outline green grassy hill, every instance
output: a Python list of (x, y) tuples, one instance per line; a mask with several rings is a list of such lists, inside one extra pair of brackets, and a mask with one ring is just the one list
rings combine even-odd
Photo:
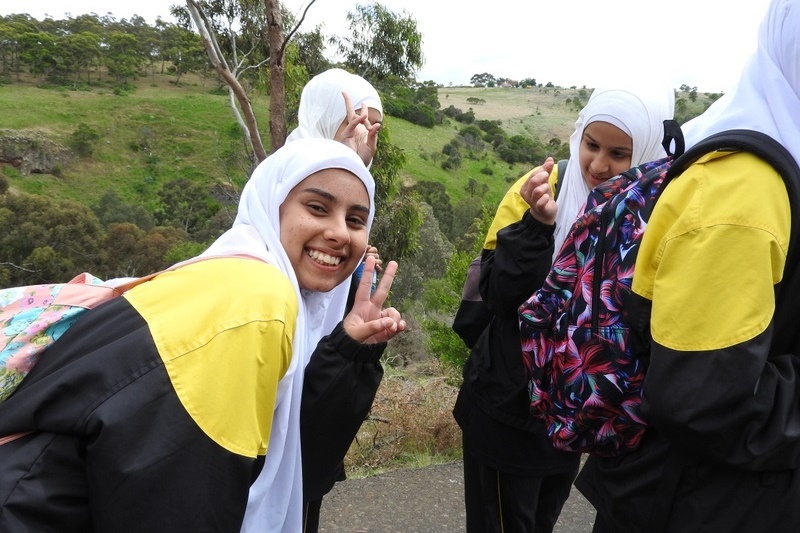
[[(0, 101), (7, 111), (0, 114), (0, 129), (31, 130), (42, 132), (64, 144), (81, 122), (96, 130), (100, 137), (90, 158), (77, 158), (54, 174), (37, 174), (23, 176), (10, 165), (4, 165), (3, 171), (12, 187), (22, 191), (87, 202), (97, 199), (109, 188), (116, 189), (123, 198), (147, 203), (162, 184), (180, 177), (212, 181), (232, 179), (241, 183), (245, 181), (247, 169), (231, 168), (232, 156), (241, 146), (241, 134), (230, 109), (227, 94), (213, 94), (214, 82), (187, 84), (177, 87), (164, 79), (159, 83), (141, 82), (135, 90), (126, 94), (116, 94), (109, 89), (95, 88), (84, 91), (74, 91), (61, 88), (39, 88), (32, 84), (12, 84), (0, 86)], [(254, 94), (254, 107), (262, 129), (266, 130), (268, 99)]]
[[(90, 203), (112, 187), (126, 200), (148, 204), (159, 187), (170, 180), (183, 177), (207, 181), (231, 181), (240, 186), (245, 180), (249, 169), (237, 167), (235, 155), (242, 151), (242, 136), (231, 111), (227, 94), (215, 91), (215, 82), (192, 79), (177, 87), (166, 77), (157, 76), (140, 82), (134, 91), (119, 95), (109, 89), (71, 90), (63, 88), (40, 88), (34, 82), (0, 85), (0, 102), (7, 111), (0, 114), (0, 129), (31, 130), (40, 132), (65, 145), (79, 124), (86, 124), (101, 135), (90, 158), (77, 158), (54, 174), (35, 174), (24, 176), (8, 163), (1, 170), (15, 190)], [(491, 151), (485, 151), (475, 159), (465, 159), (461, 168), (454, 171), (441, 170), (437, 156), (462, 125), (452, 120), (431, 129), (417, 126), (400, 119), (387, 117), (386, 124), (391, 140), (406, 151), (408, 163), (402, 174), (405, 184), (425, 179), (444, 183), (454, 202), (466, 194), (464, 187), (470, 177), (489, 186), (486, 202), (497, 202), (510, 181), (526, 170), (523, 166), (511, 166), (497, 159)], [(565, 102), (570, 90), (558, 92), (551, 89), (496, 89), (442, 88), (439, 93), (442, 107), (453, 105), (465, 111), (472, 108), (479, 119), (500, 120), (508, 134), (522, 133), (547, 140), (556, 136), (565, 141), (571, 131), (576, 112)], [(254, 93), (252, 99), (263, 138), (268, 140), (268, 97)], [(473, 105), (466, 101), (471, 97), (482, 98), (486, 103)], [(485, 166), (495, 171), (491, 176), (479, 172)]]
[[(122, 94), (97, 86), (84, 90), (71, 90), (61, 87), (39, 88), (34, 81), (0, 85), (0, 129), (40, 131), (65, 145), (79, 124), (85, 124), (97, 131), (100, 137), (90, 158), (77, 158), (54, 174), (35, 174), (24, 176), (10, 164), (3, 164), (1, 170), (15, 190), (92, 203), (109, 189), (115, 189), (123, 199), (149, 206), (157, 190), (166, 182), (179, 178), (228, 183), (241, 187), (251, 169), (242, 167), (243, 139), (230, 108), (227, 91), (218, 92), (215, 81), (186, 76), (183, 85), (175, 86), (170, 76), (156, 74), (140, 81), (135, 90)], [(435, 128), (425, 128), (388, 116), (384, 122), (391, 141), (405, 151), (408, 161), (400, 175), (406, 185), (426, 179), (444, 184), (454, 204), (468, 193), (465, 188), (471, 178), (489, 188), (482, 201), (489, 206), (496, 205), (511, 182), (528, 170), (529, 165), (510, 165), (501, 161), (490, 149), (465, 159), (460, 169), (447, 171), (440, 167), (442, 149), (464, 125), (449, 119)], [(575, 100), (581, 95), (586, 100), (587, 90), (539, 87), (531, 88), (495, 88), (441, 87), (439, 95), (442, 110), (452, 105), (464, 111), (473, 110), (477, 119), (499, 120), (507, 134), (534, 137), (545, 143), (554, 138), (567, 142), (580, 106)], [(256, 91), (251, 97), (264, 141), (268, 139), (268, 97)]]

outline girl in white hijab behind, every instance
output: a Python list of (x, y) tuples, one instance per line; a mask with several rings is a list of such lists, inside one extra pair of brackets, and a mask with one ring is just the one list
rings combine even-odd
[[(377, 133), (380, 128), (383, 112), (380, 96), (372, 85), (362, 77), (334, 67), (315, 76), (304, 86), (301, 96), (298, 113), (298, 127), (293, 130), (287, 138), (287, 143), (303, 138), (321, 138), (337, 140), (343, 142), (355, 150), (362, 158), (369, 169), (376, 149)], [(353, 111), (359, 111), (358, 116)]]

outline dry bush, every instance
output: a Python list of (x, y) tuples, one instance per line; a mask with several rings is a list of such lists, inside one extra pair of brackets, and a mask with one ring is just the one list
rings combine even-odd
[[(434, 373), (427, 367), (401, 373), (389, 368), (379, 389), (370, 415), (363, 424), (346, 457), (345, 464), (350, 478), (378, 473), (421, 461), (428, 464), (459, 459), (461, 452), (461, 434), (451, 412), (458, 391), (454, 386), (448, 385), (440, 370)], [(437, 377), (427, 377), (420, 374), (436, 373)], [(417, 363), (417, 365), (426, 366), (432, 363)]]

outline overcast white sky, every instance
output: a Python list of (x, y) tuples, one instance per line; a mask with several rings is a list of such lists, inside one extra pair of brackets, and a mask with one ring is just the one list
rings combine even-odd
[[(443, 0), (378, 0), (395, 13), (407, 12), (416, 20), (423, 37), (424, 66), (417, 76), (418, 81), (433, 80), (442, 84), (468, 84), (473, 74), (487, 72), (495, 76), (516, 79), (535, 78), (538, 82), (591, 87), (611, 83), (620, 76), (647, 76), (650, 71), (660, 72), (677, 87), (685, 83), (704, 92), (726, 91), (737, 81), (739, 72), (755, 46), (758, 27), (769, 4), (769, 0), (750, 0), (739, 2), (727, 0), (499, 0), (451, 2)], [(0, 15), (23, 12), (41, 20), (48, 14), (56, 19), (93, 12), (101, 16), (110, 13), (119, 20), (137, 13), (152, 24), (158, 16), (170, 21), (169, 5), (183, 2), (171, 0), (138, 0), (134, 2), (114, 2), (94, 0), (29, 0), (14, 2), (4, 0), (0, 6)], [(340, 34), (346, 30), (346, 15), (357, 3), (368, 4), (373, 0), (318, 0), (311, 7), (304, 27), (309, 29), (320, 23), (325, 34)], [(282, 0), (288, 8), (298, 15), (309, 0)]]

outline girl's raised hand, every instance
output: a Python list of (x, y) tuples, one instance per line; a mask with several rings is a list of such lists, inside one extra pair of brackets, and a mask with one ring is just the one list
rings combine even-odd
[(356, 292), (352, 309), (344, 319), (343, 326), (347, 334), (356, 341), (368, 344), (386, 342), (400, 332), (406, 330), (406, 323), (396, 309), (392, 307), (383, 309), (383, 305), (387, 299), (398, 266), (395, 261), (391, 261), (387, 264), (375, 291), (371, 294), (372, 275), (375, 268), (375, 258), (369, 255), (365, 259), (363, 272)]
[(549, 184), (549, 178), (554, 165), (554, 161), (552, 157), (548, 157), (543, 164), (540, 170), (532, 175), (520, 188), (520, 194), (525, 201), (530, 205), (530, 212), (535, 219), (547, 225), (551, 225), (555, 223), (556, 216), (558, 207), (553, 197), (553, 193)]
[(365, 165), (369, 166), (373, 158), (377, 148), (377, 134), (381, 127), (381, 123), (371, 124), (368, 118), (369, 109), (366, 105), (362, 106), (357, 114), (348, 95), (344, 90), (342, 94), (345, 102), (347, 126), (343, 131), (335, 140), (339, 141), (353, 149), (361, 158)]

